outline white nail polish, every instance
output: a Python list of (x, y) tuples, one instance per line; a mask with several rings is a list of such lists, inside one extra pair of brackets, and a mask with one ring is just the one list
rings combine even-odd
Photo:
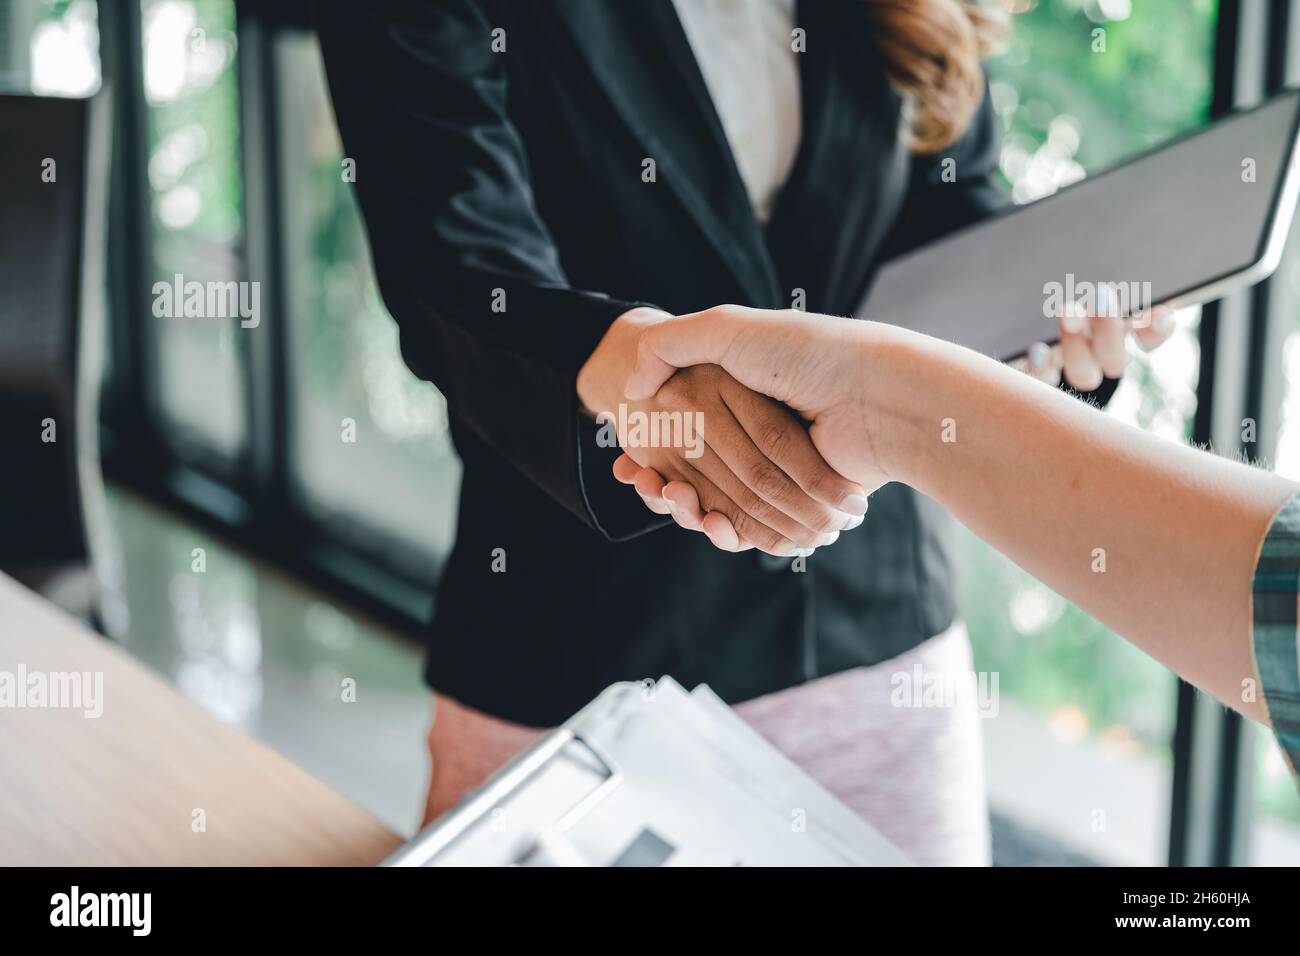
[(869, 504), (866, 497), (859, 495), (849, 495), (840, 503), (840, 510), (852, 515), (862, 516), (867, 513)]
[(864, 516), (858, 515), (850, 515), (842, 530), (846, 531), (851, 530), (863, 524), (865, 519)]

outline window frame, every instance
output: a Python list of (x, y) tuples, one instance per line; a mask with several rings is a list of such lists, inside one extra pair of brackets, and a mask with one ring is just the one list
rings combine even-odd
[[(337, 595), (390, 626), (415, 637), (428, 626), (438, 568), (412, 571), (413, 561), (391, 559), (406, 552), (401, 542), (343, 521), (327, 524), (311, 519), (289, 493), (289, 430), (284, 325), (273, 317), (285, 315), (283, 283), (263, 281), (264, 309), (272, 317), (247, 338), (241, 359), (249, 441), (246, 453), (236, 462), (182, 461), (166, 442), (157, 392), (157, 341), (151, 333), (152, 232), (148, 178), (148, 112), (143, 79), (143, 16), (139, 1), (99, 6), (101, 59), (105, 85), (111, 87), (114, 122), (109, 294), (114, 375), (106, 387), (100, 413), (105, 476), (217, 533), (228, 542)], [(305, 5), (236, 1), (237, 64), (245, 218), (242, 245), (247, 280), (276, 276), (284, 260), (283, 223), (287, 213), (281, 184), (285, 174), (274, 122), (282, 99), (273, 42), (275, 29), (310, 29)]]

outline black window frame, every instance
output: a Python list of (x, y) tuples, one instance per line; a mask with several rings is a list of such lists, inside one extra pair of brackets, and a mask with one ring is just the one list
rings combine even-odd
[[(104, 473), (112, 480), (195, 521), (232, 544), (325, 589), (395, 629), (415, 635), (428, 625), (438, 568), (420, 567), (402, 542), (343, 519), (327, 525), (310, 517), (289, 492), (289, 429), (284, 317), (283, 283), (263, 281), (265, 322), (247, 340), (242, 363), (248, 446), (237, 462), (182, 460), (167, 443), (156, 393), (157, 344), (149, 328), (153, 262), (148, 163), (148, 112), (143, 79), (143, 17), (139, 0), (120, 4), (99, 4), (101, 60), (105, 86), (111, 90), (114, 124), (109, 294), (114, 375), (106, 385), (100, 409)], [(281, 106), (281, 85), (277, 81), (274, 31), (311, 29), (306, 4), (235, 1), (244, 212), (243, 251), (247, 280), (276, 276), (284, 261), (283, 224), (288, 213), (281, 184), (287, 173), (280, 154), (275, 118)]]

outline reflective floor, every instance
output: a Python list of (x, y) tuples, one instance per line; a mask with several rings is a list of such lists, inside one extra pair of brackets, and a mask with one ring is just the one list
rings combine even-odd
[[(328, 597), (272, 567), (260, 563), (130, 493), (110, 487), (97, 546), (97, 565), (106, 585), (103, 613), (106, 629), (130, 651), (216, 717), (260, 739), (407, 837), (414, 832), (422, 809), (427, 770), (424, 741), (431, 702), (420, 677), (422, 649), (407, 638), (330, 601)], [(1005, 699), (998, 719), (984, 721), (986, 759), (993, 821), (995, 862), (1006, 864), (1159, 864), (1166, 858), (1168, 770), (1111, 752), (1086, 739), (1061, 740), (1034, 715)], [(1294, 865), (1300, 858), (1300, 831), (1270, 820), (1257, 820), (1250, 862)], [(1106, 808), (1106, 827), (1095, 826), (1097, 807)]]
[(97, 546), (97, 562), (108, 587), (103, 609), (106, 628), (125, 647), (219, 719), (262, 740), (405, 836), (414, 832), (422, 810), (427, 770), (424, 741), (431, 701), (420, 679), (421, 648), (407, 639), (334, 604), (287, 575), (252, 560), (129, 493), (111, 487), (108, 493), (106, 532)]

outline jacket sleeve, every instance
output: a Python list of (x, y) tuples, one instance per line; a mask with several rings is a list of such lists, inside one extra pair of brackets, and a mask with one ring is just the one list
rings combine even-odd
[(398, 324), (403, 358), (415, 374), (434, 383), (446, 397), (450, 414), (579, 519), (613, 540), (667, 524), (613, 479), (609, 468), (618, 450), (596, 446), (596, 428), (581, 415), (575, 389), (576, 374), (615, 317), (638, 304), (570, 286), (559, 263), (559, 255), (534, 203), (523, 143), (506, 114), (506, 76), (501, 56), (491, 51), (492, 27), (476, 0), (332, 2), (316, 3), (314, 16), (346, 156), (355, 162), (355, 186), (365, 221), (381, 297)]
[[(970, 225), (1011, 205), (1011, 196), (998, 182), (1000, 139), (996, 116), (986, 87), (986, 93), (967, 131), (949, 147), (935, 154), (917, 156), (913, 159), (909, 192), (898, 222), (888, 241), (883, 258), (893, 258), (930, 241)], [(1099, 406), (1109, 401), (1118, 386), (1119, 379), (1106, 378), (1097, 389), (1085, 393), (1062, 381), (1061, 388), (1068, 393)]]

